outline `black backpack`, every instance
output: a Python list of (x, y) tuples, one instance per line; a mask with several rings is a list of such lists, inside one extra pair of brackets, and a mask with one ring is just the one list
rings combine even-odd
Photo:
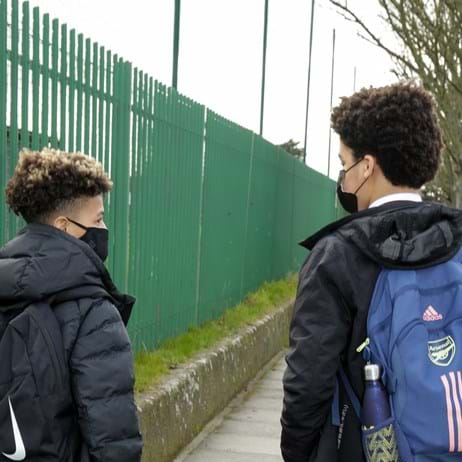
[(72, 397), (69, 374), (60, 327), (52, 308), (48, 302), (30, 304), (26, 308), (0, 312), (0, 461), (66, 461), (71, 459), (70, 450), (76, 443), (70, 439), (75, 438), (76, 414)]

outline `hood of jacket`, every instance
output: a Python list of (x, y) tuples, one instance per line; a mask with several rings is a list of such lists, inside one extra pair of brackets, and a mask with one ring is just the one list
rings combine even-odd
[(29, 224), (0, 250), (0, 311), (19, 308), (38, 301), (62, 302), (90, 296), (96, 298), (105, 297), (111, 300), (119, 310), (125, 323), (127, 323), (135, 299), (118, 291), (102, 261), (86, 243), (52, 226), (40, 224)]
[(462, 210), (454, 209), (440, 204), (428, 202), (418, 202), (401, 201), (389, 203), (354, 214), (329, 225), (301, 243), (301, 245), (311, 250), (322, 238), (330, 234), (335, 233), (344, 240), (352, 244), (370, 258), (382, 266), (392, 268), (420, 268), (434, 265), (448, 260), (454, 256), (462, 244)]

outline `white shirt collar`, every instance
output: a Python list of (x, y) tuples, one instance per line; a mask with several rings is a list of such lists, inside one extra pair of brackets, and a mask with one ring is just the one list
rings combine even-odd
[(422, 202), (422, 199), (420, 195), (416, 193), (393, 193), (395, 194), (390, 194), (379, 198), (369, 205), (369, 208), (376, 207), (383, 205), (383, 204), (395, 201), (405, 201)]

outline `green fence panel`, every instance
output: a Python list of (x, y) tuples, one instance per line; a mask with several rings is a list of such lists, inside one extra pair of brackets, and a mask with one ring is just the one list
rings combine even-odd
[[(3, 158), (3, 153), (7, 156), (7, 124), (6, 120), (7, 110), (7, 5), (6, 0), (2, 0), (0, 3), (0, 150)], [(6, 162), (0, 162), (0, 181), (1, 185), (5, 184), (7, 178), (8, 170)], [(6, 215), (5, 211), (6, 207), (4, 201), (0, 201), (0, 219), (4, 222)], [(7, 236), (7, 227), (1, 226), (0, 238), (3, 242)]]
[(247, 211), (253, 138), (253, 133), (225, 119), (211, 111), (207, 111), (205, 143), (204, 193), (203, 200), (201, 262), (198, 316), (199, 323), (220, 315), (226, 307), (230, 307), (240, 300), (246, 232)]
[[(297, 243), (304, 239), (327, 223), (335, 220), (335, 184), (317, 172), (307, 167), (297, 165), (298, 168), (294, 168), (293, 181), (294, 181), (293, 218), (293, 225), (292, 242)], [(292, 268), (297, 268), (303, 261), (306, 257), (306, 250), (297, 245), (292, 255)]]
[[(8, 136), (5, 164), (5, 169), (7, 177), (5, 181), (13, 175), (14, 169), (17, 163), (19, 147), (19, 133), (18, 129), (19, 107), (19, 88), (18, 84), (19, 78), (19, 13), (18, 0), (12, 0), (11, 7), (11, 50), (9, 50), (10, 62), (10, 80), (9, 84), (10, 106), (10, 126), (6, 127)], [(4, 237), (6, 241), (15, 235), (18, 227), (18, 220), (12, 213), (7, 213), (1, 217), (5, 217), (5, 232)], [(7, 80), (5, 80), (3, 85), (7, 85)], [(1, 59), (1, 51), (0, 53), (0, 61)]]
[[(54, 148), (58, 148), (58, 103), (59, 93), (58, 88), (59, 70), (58, 66), (59, 58), (59, 23), (56, 19), (52, 21), (51, 47), (51, 72), (49, 66), (50, 45), (48, 28), (49, 24), (48, 16), (44, 15), (43, 64), (43, 78), (44, 80), (42, 98), (42, 126), (41, 133), (42, 135), (41, 146), (47, 146), (48, 144)], [(51, 104), (50, 104), (48, 80), (51, 76)], [(49, 134), (49, 126), (48, 113), (51, 108), (51, 120), (50, 137)], [(44, 106), (50, 106), (46, 110)]]
[(280, 278), (298, 269), (307, 253), (297, 243), (325, 224), (344, 215), (335, 202), (335, 183), (302, 164), (297, 159), (260, 137), (160, 83), (117, 55), (35, 8), (30, 12), (29, 3), (16, 0), (0, 0), (0, 189), (0, 242), (10, 240), (25, 223), (6, 210), (4, 188), (13, 173), (21, 148), (39, 149), (48, 146), (72, 152), (83, 151), (101, 161), (114, 182), (114, 190), (105, 199), (106, 219), (110, 232), (108, 267), (118, 287), (137, 296), (137, 304), (129, 325), (129, 333), (137, 351), (154, 348), (166, 339), (184, 332), (190, 327), (218, 317), (227, 308), (236, 304), (263, 282)]
[(253, 150), (250, 180), (249, 196), (247, 203), (247, 221), (246, 238), (244, 250), (244, 270), (242, 274), (242, 283), (241, 298), (258, 287), (264, 281), (270, 281), (274, 279), (273, 263), (274, 243), (274, 231), (276, 224), (276, 211), (275, 204), (277, 197), (278, 169), (278, 149), (273, 145), (259, 136), (254, 134), (253, 141)]
[(294, 183), (293, 179), (295, 167), (299, 167), (295, 158), (280, 148), (278, 148), (278, 172), (276, 190), (276, 199), (274, 204), (275, 210), (275, 216), (273, 252), (273, 278), (278, 279), (283, 277), (292, 270), (295, 269), (292, 256), (296, 249), (296, 242), (293, 240), (294, 204)]
[(203, 134), (204, 128), (204, 107), (158, 83), (152, 88), (152, 82), (136, 70), (133, 89), (134, 94), (132, 136), (132, 192), (130, 208), (130, 285), (139, 296), (138, 304), (140, 308), (131, 323), (130, 332), (137, 348), (153, 348), (166, 338), (179, 334), (195, 323), (199, 242), (200, 202), (202, 183)]
[(68, 85), (68, 78), (70, 78), (69, 72), (68, 55), (68, 32), (67, 25), (61, 25), (60, 66), (60, 72), (58, 76), (60, 88), (60, 102), (59, 135), (59, 142), (58, 139), (58, 135), (52, 132), (52, 144), (64, 150), (68, 145), (68, 141), (67, 137), (69, 132), (67, 129), (67, 122), (69, 117), (68, 108), (70, 113), (70, 108), (67, 96), (70, 85)]

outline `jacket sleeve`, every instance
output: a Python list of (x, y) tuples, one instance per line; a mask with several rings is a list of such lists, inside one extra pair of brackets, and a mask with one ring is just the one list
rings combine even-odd
[(301, 269), (298, 288), (290, 330), (290, 348), (286, 358), (287, 366), (283, 379), (284, 395), (282, 418), (281, 450), (285, 462), (306, 462), (312, 458), (317, 447), (322, 429), (329, 415), (341, 354), (346, 349), (351, 323), (351, 316), (338, 283), (343, 271), (347, 271), (345, 258), (338, 254), (335, 248), (338, 244), (338, 240), (328, 237), (316, 246)]
[(84, 446), (88, 448), (89, 460), (93, 462), (139, 462), (141, 458), (142, 444), (133, 392), (134, 382), (133, 357), (127, 332), (117, 309), (108, 301), (102, 300), (90, 308), (83, 320), (70, 359), (71, 379)]

